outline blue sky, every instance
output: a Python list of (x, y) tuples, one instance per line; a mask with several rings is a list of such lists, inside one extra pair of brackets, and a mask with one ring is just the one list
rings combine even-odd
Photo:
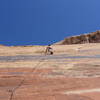
[(77, 35), (83, 33), (94, 32), (92, 31), (100, 30), (100, 0), (0, 0), (0, 44), (9, 45), (45, 45), (53, 43), (61, 40), (68, 36)]

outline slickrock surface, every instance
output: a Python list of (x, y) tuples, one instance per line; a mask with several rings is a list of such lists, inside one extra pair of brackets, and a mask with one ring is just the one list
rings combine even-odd
[(46, 47), (44, 46), (30, 46), (20, 47), (22, 46), (15, 47), (11, 46), (13, 47), (0, 46), (0, 100), (100, 100), (100, 46), (99, 42), (98, 44), (94, 43), (96, 44), (90, 44), (70, 45), (53, 45), (52, 47), (54, 51), (54, 55), (46, 55), (45, 57), (44, 52)]

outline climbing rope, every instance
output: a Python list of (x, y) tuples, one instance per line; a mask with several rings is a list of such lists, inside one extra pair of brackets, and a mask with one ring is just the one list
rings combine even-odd
[[(21, 81), (16, 87), (11, 90), (9, 90), (10, 94), (11, 92), (9, 100), (13, 100), (14, 94), (16, 91), (17, 90), (23, 85), (26, 79), (25, 75), (22, 81), (21, 79)], [(39, 61), (31, 71), (30, 73), (34, 73), (35, 72), (37, 68), (39, 68), (41, 63), (46, 59), (44, 58), (40, 59)]]

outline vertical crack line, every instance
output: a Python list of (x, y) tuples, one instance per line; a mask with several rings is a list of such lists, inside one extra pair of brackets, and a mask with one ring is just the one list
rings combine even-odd
[(13, 90), (9, 91), (11, 92), (9, 100), (12, 100), (13, 99), (14, 91)]

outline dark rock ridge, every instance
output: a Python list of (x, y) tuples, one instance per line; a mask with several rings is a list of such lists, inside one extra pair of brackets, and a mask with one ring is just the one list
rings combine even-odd
[(55, 43), (55, 45), (61, 45), (74, 44), (78, 44), (91, 43), (100, 43), (100, 29), (99, 31), (93, 32), (86, 34), (82, 34), (77, 36), (73, 36), (66, 38), (63, 40), (59, 42)]

